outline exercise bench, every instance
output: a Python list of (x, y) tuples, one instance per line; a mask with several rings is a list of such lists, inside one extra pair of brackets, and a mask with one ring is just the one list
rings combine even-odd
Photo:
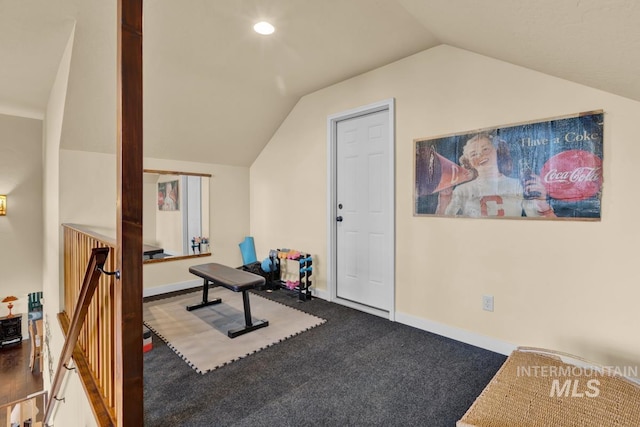
[(262, 287), (265, 283), (265, 278), (258, 275), (219, 264), (215, 263), (209, 263), (190, 267), (189, 272), (204, 279), (203, 287), (202, 302), (192, 305), (186, 307), (187, 311), (191, 311), (203, 307), (220, 303), (223, 301), (219, 298), (208, 300), (208, 292), (210, 284), (214, 286), (221, 286), (235, 292), (242, 292), (245, 322), (245, 327), (228, 331), (228, 337), (233, 338), (270, 325), (267, 320), (262, 320), (252, 321), (249, 297), (249, 290), (259, 287)]

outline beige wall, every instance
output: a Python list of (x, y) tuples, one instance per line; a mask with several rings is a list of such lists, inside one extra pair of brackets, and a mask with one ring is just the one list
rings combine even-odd
[[(183, 220), (184, 208), (173, 211), (162, 211), (156, 213), (156, 238), (157, 240), (167, 253), (177, 255), (183, 253)], [(158, 183), (178, 180), (181, 181), (180, 176), (170, 175), (160, 175)], [(157, 184), (154, 191), (156, 195), (156, 202), (152, 208), (154, 212), (158, 211), (157, 204)], [(179, 198), (182, 198), (182, 193)], [(182, 183), (180, 181), (179, 187)], [(185, 188), (183, 186), (178, 188)]]
[[(0, 269), (2, 276), (0, 283), (0, 300), (9, 295), (17, 296), (18, 300), (13, 305), (12, 314), (23, 313), (23, 337), (28, 338), (26, 323), (28, 304), (27, 293), (42, 290), (42, 248), (43, 244), (42, 177), (42, 153), (43, 125), (41, 120), (4, 115), (0, 115), (0, 194), (7, 194), (7, 216), (0, 216)], [(0, 304), (0, 317), (8, 314), (7, 304)]]
[[(146, 264), (143, 269), (144, 293), (154, 292), (151, 288), (180, 284), (192, 285), (197, 282), (195, 277), (188, 272), (188, 267), (205, 262), (217, 262), (234, 266), (242, 265), (238, 244), (249, 231), (249, 168), (241, 167), (146, 158), (143, 166), (148, 169), (169, 170), (211, 174), (209, 190), (210, 208), (210, 220), (209, 224), (212, 256), (160, 263)], [(88, 226), (115, 230), (116, 210), (116, 164), (114, 155), (66, 150), (60, 150), (60, 223), (76, 223)]]
[(158, 192), (157, 188), (158, 176), (157, 174), (151, 174), (143, 173), (143, 243), (155, 244), (157, 242), (156, 231), (156, 215), (158, 199)]
[[(45, 366), (55, 367), (65, 339), (54, 316), (62, 307), (58, 293), (62, 291), (60, 274), (62, 270), (59, 263), (62, 256), (60, 223), (76, 223), (114, 230), (116, 218), (116, 155), (60, 149), (61, 133), (70, 139), (95, 137), (95, 131), (79, 131), (86, 125), (88, 130), (96, 119), (102, 124), (116, 122), (103, 119), (108, 117), (85, 106), (91, 117), (69, 124), (68, 111), (73, 116), (83, 109), (82, 105), (68, 106), (67, 80), (72, 60), (73, 37), (71, 37), (50, 97), (46, 118), (45, 174), (46, 200), (45, 285), (47, 327), (51, 334), (47, 344), (52, 350), (45, 349)], [(190, 265), (213, 261), (233, 265), (241, 265), (241, 256), (237, 245), (249, 231), (249, 168), (200, 163), (178, 162), (144, 158), (144, 168), (199, 172), (212, 174), (208, 197), (210, 208), (211, 257), (147, 265), (143, 266), (143, 283), (145, 295), (170, 290), (167, 285), (183, 287), (201, 283), (187, 272)], [(68, 426), (86, 426), (96, 424), (77, 375), (67, 375), (61, 392), (70, 403), (58, 403), (53, 422)], [(45, 369), (45, 388), (50, 386), (49, 370)], [(101, 138), (109, 138), (108, 132), (99, 134)], [(115, 134), (115, 128), (111, 124), (111, 135)], [(36, 159), (42, 158), (39, 151)], [(71, 93), (78, 93), (70, 88)]]
[[(184, 190), (186, 182), (194, 180), (199, 181), (200, 189), (198, 193), (199, 213), (201, 220), (199, 237), (209, 237), (209, 224), (210, 182), (210, 177), (206, 176), (198, 177), (175, 174), (180, 171), (164, 171), (172, 174), (143, 173), (143, 243), (162, 247), (165, 253), (174, 255), (193, 254), (193, 249), (190, 240), (197, 236), (186, 236), (188, 245), (185, 250), (182, 233), (184, 232), (183, 227), (184, 215), (188, 215), (187, 223), (192, 225), (193, 211), (182, 209), (186, 201), (188, 205), (196, 202), (192, 198), (190, 190), (188, 196)], [(158, 210), (158, 183), (179, 180), (183, 190), (179, 191), (182, 206), (175, 212)]]
[(60, 185), (60, 223), (73, 223), (102, 228), (115, 229), (117, 200), (116, 179), (116, 164), (114, 155), (108, 154), (68, 150), (61, 149), (59, 153), (60, 171), (59, 179)]
[(238, 244), (249, 231), (249, 169), (244, 167), (155, 159), (145, 159), (144, 167), (148, 169), (167, 170), (211, 174), (209, 186), (209, 215), (210, 245), (211, 257), (202, 257), (170, 262), (148, 264), (144, 265), (144, 288), (146, 294), (157, 292), (153, 288), (165, 289), (164, 286), (184, 283), (188, 285), (199, 284), (200, 280), (188, 272), (188, 266), (209, 262), (216, 262), (232, 266), (241, 266), (242, 260)]
[[(396, 99), (396, 320), (428, 329), (449, 331), (451, 336), (477, 341), (485, 336), (489, 347), (532, 345), (564, 350), (605, 363), (628, 363), (640, 360), (640, 342), (637, 338), (637, 302), (640, 298), (635, 266), (635, 245), (640, 229), (635, 215), (640, 208), (636, 192), (635, 161), (640, 155), (640, 145), (636, 143), (640, 103), (448, 46), (440, 46), (309, 95), (301, 99), (251, 168), (251, 228), (259, 255), (272, 247), (286, 246), (311, 252), (316, 260), (315, 285), (322, 291), (326, 291), (327, 223), (327, 116), (388, 98)], [(413, 139), (587, 111), (604, 109), (604, 180), (602, 222), (589, 222), (462, 219), (413, 216)], [(481, 295), (492, 294), (496, 300), (494, 313), (481, 310)]]
[[(50, 93), (44, 121), (44, 193), (43, 197), (44, 211), (44, 248), (42, 281), (45, 299), (44, 310), (45, 340), (44, 344), (43, 379), (44, 389), (50, 389), (53, 371), (57, 365), (64, 343), (64, 336), (56, 316), (62, 308), (61, 302), (63, 290), (61, 286), (62, 260), (61, 230), (59, 218), (60, 200), (59, 194), (60, 186), (60, 138), (63, 122), (67, 85), (75, 31), (75, 26), (72, 30)], [(57, 404), (52, 419), (54, 424), (69, 426), (95, 426), (96, 424), (78, 375), (66, 375), (60, 394), (65, 396), (66, 400)]]

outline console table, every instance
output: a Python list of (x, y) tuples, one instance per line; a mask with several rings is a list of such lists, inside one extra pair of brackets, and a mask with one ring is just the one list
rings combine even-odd
[(0, 317), (0, 349), (5, 345), (22, 341), (21, 329), (22, 327), (22, 314), (16, 314), (11, 317)]

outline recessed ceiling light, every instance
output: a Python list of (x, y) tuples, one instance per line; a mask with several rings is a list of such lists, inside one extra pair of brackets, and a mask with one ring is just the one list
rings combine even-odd
[(267, 22), (263, 21), (254, 25), (254, 31), (255, 31), (260, 34), (265, 35), (269, 35), (273, 33), (274, 33), (275, 29), (273, 25)]

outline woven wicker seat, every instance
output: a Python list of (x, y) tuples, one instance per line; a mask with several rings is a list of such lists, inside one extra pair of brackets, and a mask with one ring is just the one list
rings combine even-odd
[(521, 347), (513, 352), (456, 426), (461, 427), (532, 427), (565, 426), (569, 427), (640, 426), (640, 384), (620, 375), (621, 368), (603, 367), (572, 355), (548, 350)]

